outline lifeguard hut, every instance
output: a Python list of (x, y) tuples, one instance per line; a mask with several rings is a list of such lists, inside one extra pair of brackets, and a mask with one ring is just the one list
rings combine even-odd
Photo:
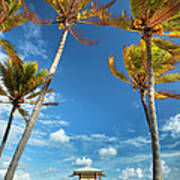
[(88, 167), (84, 167), (86, 168), (81, 168), (73, 171), (73, 174), (68, 177), (70, 177), (79, 176), (79, 180), (98, 180), (98, 176), (99, 178), (99, 180), (101, 180), (101, 177), (106, 177), (108, 176), (104, 174), (101, 172), (103, 171), (95, 168)]

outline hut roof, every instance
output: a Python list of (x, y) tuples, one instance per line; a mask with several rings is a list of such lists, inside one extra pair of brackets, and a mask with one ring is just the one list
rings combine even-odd
[(89, 174), (93, 173), (93, 174), (97, 173), (98, 176), (102, 176), (106, 177), (106, 175), (102, 173), (102, 170), (90, 167), (83, 167), (85, 168), (81, 168), (73, 171), (73, 174), (68, 177), (71, 177), (82, 174), (91, 173)]

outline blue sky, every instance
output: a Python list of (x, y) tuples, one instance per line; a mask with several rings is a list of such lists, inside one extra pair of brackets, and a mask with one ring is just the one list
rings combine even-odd
[[(61, 61), (51, 85), (54, 90), (54, 93), (46, 97), (46, 101), (56, 101), (61, 104), (57, 107), (53, 107), (43, 108), (37, 121), (30, 140), (24, 152), (14, 179), (17, 180), (40, 180), (44, 179), (49, 180), (67, 180), (74, 169), (86, 166), (90, 166), (101, 169), (107, 174), (109, 180), (134, 180), (138, 179), (147, 180), (151, 179), (151, 144), (150, 137), (145, 118), (138, 94), (138, 92), (133, 91), (131, 87), (115, 78), (110, 72), (107, 64), (108, 56), (112, 55), (116, 56), (117, 67), (124, 72), (124, 66), (122, 60), (122, 49), (124, 45), (138, 44), (140, 38), (140, 34), (127, 32), (111, 27), (98, 27), (87, 25), (78, 25), (80, 32), (90, 38), (95, 39), (100, 41), (99, 45), (89, 46), (82, 45), (69, 34), (65, 47)], [(55, 54), (61, 34), (56, 25), (46, 26), (38, 26), (29, 22), (24, 25), (4, 34), (0, 34), (1, 38), (10, 40), (12, 44), (15, 44), (21, 58), (25, 60), (38, 61), (40, 68), (49, 68)], [(180, 101), (176, 100), (162, 100), (156, 102), (161, 148), (161, 155), (164, 179), (173, 180), (178, 180), (180, 175)], [(0, 163), (0, 179), (2, 179), (19, 140), (23, 132), (25, 125), (24, 121), (17, 112), (14, 119), (13, 126), (4, 154)], [(55, 19), (56, 14), (54, 10), (42, 0), (37, 1), (29, 0), (29, 5), (42, 17)], [(3, 132), (5, 128), (9, 113), (10, 107), (7, 105), (0, 105), (0, 139), (2, 139)], [(129, 13), (129, 5), (126, 0), (120, 0), (111, 9), (117, 16), (124, 7)], [(163, 86), (167, 88), (179, 90), (180, 83)], [(3, 61), (6, 57), (1, 48), (0, 53), (0, 60)], [(31, 112), (32, 107), (27, 105), (27, 109)], [(179, 66), (177, 70), (179, 73)]]

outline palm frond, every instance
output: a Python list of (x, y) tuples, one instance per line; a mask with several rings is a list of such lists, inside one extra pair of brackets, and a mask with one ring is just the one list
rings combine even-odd
[(27, 125), (29, 121), (28, 121), (27, 117), (28, 115), (28, 111), (25, 110), (19, 106), (17, 109), (20, 114), (24, 119), (26, 123), (26, 125)]
[(108, 64), (111, 72), (116, 78), (120, 79), (120, 80), (132, 85), (132, 84), (126, 77), (123, 73), (117, 71), (116, 66), (115, 68), (115, 64), (114, 57), (110, 56), (112, 57), (109, 57)]
[(159, 84), (166, 83), (170, 83), (178, 81), (180, 81), (180, 73), (169, 73), (165, 75), (162, 75), (159, 77), (155, 79), (155, 83)]
[(162, 91), (154, 91), (154, 95), (156, 99), (163, 100), (170, 98), (169, 97), (162, 93), (160, 92)]
[[(31, 94), (24, 98), (27, 100), (27, 99), (31, 99), (37, 97), (39, 95), (41, 95), (39, 94), (43, 91), (41, 90), (39, 90), (39, 91), (31, 93)], [(47, 91), (47, 94), (51, 93), (55, 90), (51, 89)]]
[[(56, 106), (60, 104), (56, 102), (46, 102), (48, 103), (44, 103), (41, 105), (46, 106)], [(26, 101), (28, 102), (24, 102), (23, 104), (27, 104), (36, 105), (37, 103), (37, 101)]]
[(49, 20), (46, 20), (44, 21), (35, 13), (30, 9), (29, 10), (25, 4), (24, 0), (20, 0), (22, 1), (22, 5), (24, 10), (24, 16), (33, 23), (35, 24), (44, 25), (48, 25), (56, 23)]
[(99, 43), (100, 42), (90, 39), (89, 39), (79, 32), (75, 26), (71, 27), (69, 27), (69, 30), (74, 37), (81, 43), (85, 45), (94, 45)]
[(148, 23), (148, 26), (151, 27), (156, 26), (154, 25), (160, 24), (166, 21), (173, 16), (178, 12), (179, 12), (180, 8), (180, 2), (176, 0), (168, 0), (170, 1), (166, 1), (168, 2), (164, 4), (162, 8), (158, 8), (154, 13), (150, 19)]
[(0, 39), (0, 44), (2, 47), (11, 58), (14, 58), (14, 56), (17, 56), (17, 52), (14, 47), (14, 45), (10, 44), (10, 42), (6, 40)]
[(153, 39), (153, 43), (157, 44), (155, 45), (162, 49), (168, 52), (173, 55), (175, 55), (180, 54), (180, 45), (178, 44), (174, 43), (168, 39), (154, 38)]
[(180, 94), (177, 94), (170, 91), (158, 91), (158, 93), (162, 95), (167, 97), (168, 98), (180, 99)]
[(144, 19), (147, 13), (147, 10), (150, 4), (149, 5), (149, 0), (130, 0), (130, 6), (133, 19), (140, 19), (140, 18)]
[(164, 31), (169, 31), (170, 33), (174, 32), (175, 33), (180, 31), (180, 12), (177, 13), (173, 16), (169, 18), (164, 22), (162, 24)]
[(13, 0), (9, 2), (11, 3), (9, 5), (8, 3), (9, 12), (8, 10), (8, 15), (2, 23), (0, 23), (0, 32), (5, 32), (10, 30), (14, 28), (23, 24), (29, 20), (25, 17), (25, 14), (19, 13), (16, 12), (19, 10), (19, 9), (21, 5), (21, 1), (17, 0)]
[(4, 90), (2, 86), (0, 86), (0, 95), (3, 96), (7, 96), (8, 98), (8, 93)]

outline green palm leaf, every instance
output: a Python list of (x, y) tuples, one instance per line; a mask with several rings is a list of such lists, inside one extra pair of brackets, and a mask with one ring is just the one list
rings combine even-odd
[(180, 73), (169, 73), (165, 75), (163, 75), (155, 79), (155, 83), (159, 84), (166, 83), (170, 83), (178, 81), (180, 81)]
[(114, 57), (109, 57), (109, 59), (108, 64), (111, 71), (113, 75), (122, 81), (126, 82), (127, 83), (131, 84), (124, 74), (120, 72), (118, 72), (115, 66), (114, 61)]
[(19, 113), (24, 119), (26, 122), (26, 126), (28, 123), (28, 118), (27, 120), (28, 116), (28, 111), (25, 110), (19, 106), (17, 109)]
[[(145, 53), (146, 49), (145, 48), (145, 43), (142, 39), (138, 45), (125, 46), (123, 50), (123, 59), (126, 70), (129, 76), (130, 80), (128, 80), (124, 74), (117, 71), (114, 64), (114, 57), (110, 57), (109, 60), (109, 67), (113, 75), (122, 81), (123, 81), (134, 86), (134, 88), (138, 89), (142, 89), (143, 88), (145, 93), (147, 93), (148, 81), (147, 83), (148, 77), (146, 63), (147, 59)], [(169, 73), (167, 72), (176, 68), (176, 63), (180, 60), (179, 55), (180, 51), (179, 46), (168, 40), (164, 40), (164, 41), (160, 38), (157, 37), (152, 39), (152, 63), (153, 65), (155, 82), (156, 84), (169, 83), (175, 82), (180, 80), (180, 73)], [(158, 97), (158, 99), (163, 99), (167, 98), (162, 94), (158, 94), (155, 92), (156, 93), (155, 97)]]
[(21, 13), (16, 13), (19, 11), (22, 4), (22, 1), (20, 0), (9, 0), (11, 1), (5, 0), (6, 4), (8, 7), (8, 12), (6, 14), (6, 18), (4, 18), (3, 22), (0, 22), (0, 32), (5, 32), (10, 30), (14, 28), (23, 24), (28, 21), (27, 17), (25, 17), (25, 14)]

